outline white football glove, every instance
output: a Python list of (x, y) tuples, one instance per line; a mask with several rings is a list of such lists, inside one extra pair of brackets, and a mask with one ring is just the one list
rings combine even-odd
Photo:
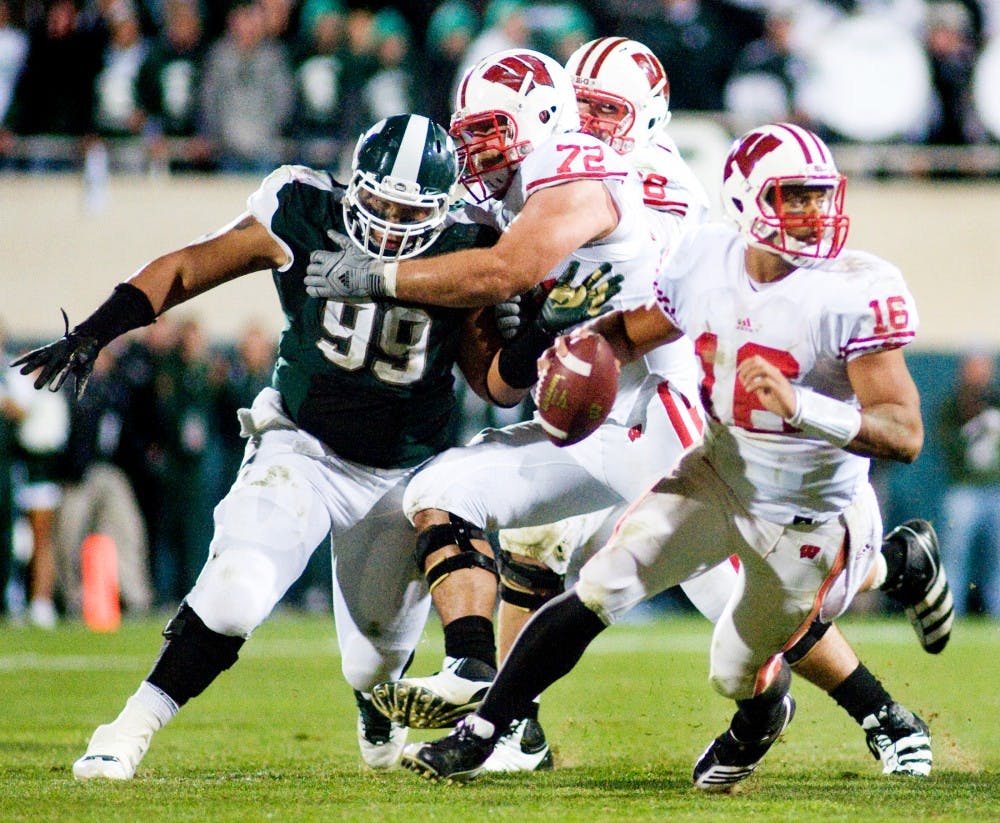
[(331, 229), (327, 234), (340, 248), (336, 250), (314, 250), (310, 255), (310, 262), (307, 266), (304, 282), (308, 296), (327, 299), (355, 301), (389, 298), (395, 296), (395, 275), (397, 264), (380, 261), (370, 256), (356, 246), (350, 238)]

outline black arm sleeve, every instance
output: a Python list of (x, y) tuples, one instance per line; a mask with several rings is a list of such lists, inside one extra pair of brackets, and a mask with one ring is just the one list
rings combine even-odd
[(102, 347), (120, 335), (133, 329), (148, 325), (155, 320), (156, 314), (146, 294), (140, 289), (128, 283), (120, 283), (115, 288), (110, 297), (87, 318), (74, 328), (72, 332), (80, 336), (92, 338)]

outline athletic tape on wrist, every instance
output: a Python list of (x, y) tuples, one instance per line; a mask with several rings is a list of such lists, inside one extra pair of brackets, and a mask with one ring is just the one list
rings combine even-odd
[(793, 388), (796, 400), (796, 409), (793, 415), (787, 418), (787, 422), (809, 434), (819, 437), (839, 447), (843, 448), (857, 436), (861, 426), (861, 412), (852, 405), (797, 386)]
[(396, 284), (398, 267), (399, 263), (394, 262), (384, 264), (384, 268), (382, 273), (383, 287), (385, 296), (392, 298), (396, 296)]

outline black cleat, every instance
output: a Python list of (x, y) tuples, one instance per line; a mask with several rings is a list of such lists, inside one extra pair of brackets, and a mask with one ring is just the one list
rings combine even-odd
[(701, 756), (694, 767), (693, 780), (696, 788), (711, 791), (726, 791), (751, 775), (794, 717), (796, 703), (789, 693), (782, 698), (784, 713), (779, 727), (774, 731), (754, 741), (744, 742), (737, 739), (730, 728), (722, 735), (714, 740)]
[(941, 560), (938, 538), (931, 524), (925, 520), (913, 519), (900, 524), (886, 536), (884, 552), (889, 560), (893, 558), (900, 571), (893, 580), (887, 579), (880, 589), (888, 596), (903, 605), (906, 614), (924, 650), (932, 654), (940, 653), (949, 641), (954, 619), (954, 609), (951, 591)]
[(404, 748), (401, 765), (433, 781), (456, 782), (467, 782), (476, 778), (493, 750), (494, 744), (493, 738), (477, 735), (473, 730), (476, 725), (487, 724), (491, 730), (493, 725), (471, 714), (458, 724), (448, 736), (435, 741), (409, 744)]

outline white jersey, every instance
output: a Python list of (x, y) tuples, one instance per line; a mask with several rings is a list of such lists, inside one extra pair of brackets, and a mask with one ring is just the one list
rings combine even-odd
[(684, 231), (706, 222), (710, 211), (710, 204), (708, 196), (700, 182), (683, 159), (672, 138), (661, 132), (651, 143), (637, 147), (627, 156), (639, 172), (643, 181), (643, 200), (646, 207), (657, 217), (662, 237), (668, 245), (668, 253), (675, 247)]
[[(578, 276), (581, 281), (603, 262), (611, 262), (616, 273), (624, 276), (622, 290), (610, 301), (613, 309), (630, 309), (648, 302), (653, 297), (653, 283), (666, 251), (656, 221), (644, 206), (641, 179), (631, 162), (595, 137), (577, 131), (555, 135), (529, 154), (521, 163), (503, 200), (466, 205), (464, 219), (493, 226), (502, 232), (517, 217), (532, 194), (543, 189), (578, 180), (599, 180), (605, 185), (619, 212), (619, 224), (605, 237), (585, 245), (558, 263), (547, 276), (554, 279), (574, 260), (581, 264)], [(672, 378), (690, 392), (693, 373), (689, 349), (672, 357), (665, 351), (627, 365), (622, 369), (616, 401), (610, 415), (611, 421), (630, 426), (640, 424), (644, 421), (644, 408), (656, 385)]]
[(904, 346), (914, 338), (918, 322), (915, 305), (898, 269), (873, 255), (847, 249), (834, 259), (796, 270), (780, 281), (763, 285), (751, 281), (744, 267), (745, 243), (736, 230), (721, 224), (708, 224), (687, 234), (656, 284), (657, 300), (668, 317), (692, 339), (702, 367), (701, 394), (710, 422), (707, 438), (711, 457), (751, 513), (774, 522), (789, 522), (796, 517), (824, 520), (845, 509), (867, 483), (869, 460), (806, 435), (766, 409), (737, 382), (736, 369), (740, 360), (759, 354), (778, 367), (793, 384), (856, 405), (845, 364), (860, 355)]

